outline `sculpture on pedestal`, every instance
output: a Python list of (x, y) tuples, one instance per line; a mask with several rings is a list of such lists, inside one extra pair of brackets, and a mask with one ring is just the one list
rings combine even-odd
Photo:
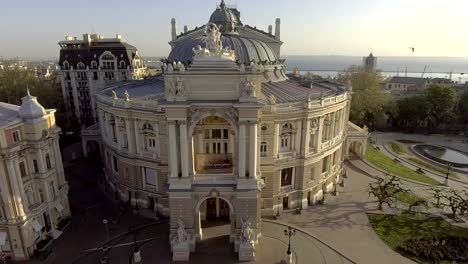
[(228, 46), (224, 48), (223, 47), (221, 39), (221, 33), (218, 26), (213, 23), (208, 23), (205, 27), (205, 36), (203, 37), (203, 41), (205, 44), (205, 48), (203, 48), (199, 45), (191, 49), (194, 53), (194, 58), (207, 57), (216, 57), (225, 59), (235, 61), (235, 52)]
[(185, 226), (182, 220), (179, 217), (178, 224), (177, 234), (174, 240), (174, 242), (179, 243), (184, 243), (188, 241), (188, 235), (186, 231), (185, 230)]
[(248, 218), (244, 219), (241, 219), (242, 222), (241, 227), (241, 235), (240, 237), (241, 243), (252, 243), (252, 232)]

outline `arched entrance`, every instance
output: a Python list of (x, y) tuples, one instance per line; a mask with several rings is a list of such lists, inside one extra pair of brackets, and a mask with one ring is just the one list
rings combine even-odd
[(100, 144), (95, 140), (88, 140), (87, 142), (86, 140), (86, 145), (87, 157), (92, 161), (98, 164), (101, 164), (102, 160), (101, 157), (101, 153)]
[(232, 203), (226, 198), (219, 196), (213, 196), (201, 199), (197, 204), (194, 211), (196, 221), (194, 233), (197, 235), (197, 239), (203, 240), (217, 237), (228, 236), (230, 241), (234, 238), (235, 232), (235, 212)]

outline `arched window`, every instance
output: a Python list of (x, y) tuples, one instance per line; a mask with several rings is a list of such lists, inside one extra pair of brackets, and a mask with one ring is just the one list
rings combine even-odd
[(46, 154), (45, 158), (46, 160), (46, 165), (47, 169), (51, 169), (51, 163), (49, 154)]
[(143, 126), (144, 142), (144, 149), (147, 151), (154, 151), (156, 148), (156, 134), (154, 130), (152, 125), (150, 123), (146, 122)]
[(80, 62), (77, 64), (77, 69), (81, 69), (82, 70), (86, 68), (84, 63)]
[(266, 157), (267, 155), (267, 143), (265, 142), (261, 142), (260, 149), (261, 158), (262, 157)]
[(100, 58), (100, 64), (102, 69), (109, 69), (113, 70), (115, 67), (115, 56), (111, 53), (108, 51), (107, 51), (103, 53), (103, 54)]
[(121, 69), (125, 69), (126, 68), (126, 64), (125, 61), (121, 60), (123, 61), (120, 61), (120, 67)]
[(69, 61), (64, 61), (63, 64), (63, 68), (67, 70), (71, 67), (70, 66), (68, 62)]
[(97, 62), (93, 60), (91, 63), (91, 68), (93, 69), (97, 69)]
[(29, 188), (25, 190), (25, 192), (28, 204), (29, 207), (35, 203), (33, 193), (33, 191)]
[(290, 152), (291, 150), (292, 140), (293, 128), (291, 124), (289, 123), (287, 123), (282, 126), (282, 127), (280, 135), (280, 151), (283, 152)]
[(322, 133), (322, 142), (328, 141), (329, 139), (330, 127), (331, 123), (330, 119), (330, 115), (326, 115), (325, 119), (324, 120), (324, 125)]

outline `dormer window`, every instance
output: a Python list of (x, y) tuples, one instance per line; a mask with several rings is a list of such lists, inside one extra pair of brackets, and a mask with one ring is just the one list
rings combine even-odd
[(97, 62), (93, 60), (91, 63), (91, 68), (93, 69), (97, 69), (98, 67), (97, 66)]
[(63, 64), (63, 68), (66, 70), (68, 70), (70, 67), (69, 63), (67, 62), (69, 61), (64, 61)]
[(116, 60), (114, 55), (108, 51), (107, 51), (103, 53), (103, 54), (100, 58), (100, 62), (102, 70), (103, 69), (114, 69), (115, 67)]
[(78, 69), (82, 70), (86, 68), (84, 63), (80, 62), (77, 64), (77, 69)]
[(126, 64), (125, 61), (122, 60), (120, 63), (120, 67), (121, 69), (125, 69), (126, 68)]

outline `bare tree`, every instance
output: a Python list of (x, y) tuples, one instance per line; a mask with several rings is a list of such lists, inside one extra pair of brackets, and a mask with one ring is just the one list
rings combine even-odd
[(438, 187), (432, 187), (428, 190), (432, 197), (435, 201), (435, 203), (433, 202), (434, 205), (438, 208), (440, 208), (441, 204), (441, 199), (443, 199), (445, 195), (445, 189)]
[(369, 183), (369, 196), (372, 195), (377, 198), (378, 202), (378, 209), (381, 210), (383, 209), (383, 205), (386, 204), (391, 208), (393, 201), (398, 193), (407, 192), (407, 190), (402, 188), (400, 180), (395, 176), (388, 176), (386, 173), (385, 177), (376, 176), (376, 182), (372, 183)]
[(443, 196), (444, 200), (443, 205), (449, 207), (451, 211), (450, 218), (455, 219), (456, 219), (457, 215), (466, 215), (468, 211), (468, 193), (465, 191), (459, 191), (452, 189), (451, 189)]

